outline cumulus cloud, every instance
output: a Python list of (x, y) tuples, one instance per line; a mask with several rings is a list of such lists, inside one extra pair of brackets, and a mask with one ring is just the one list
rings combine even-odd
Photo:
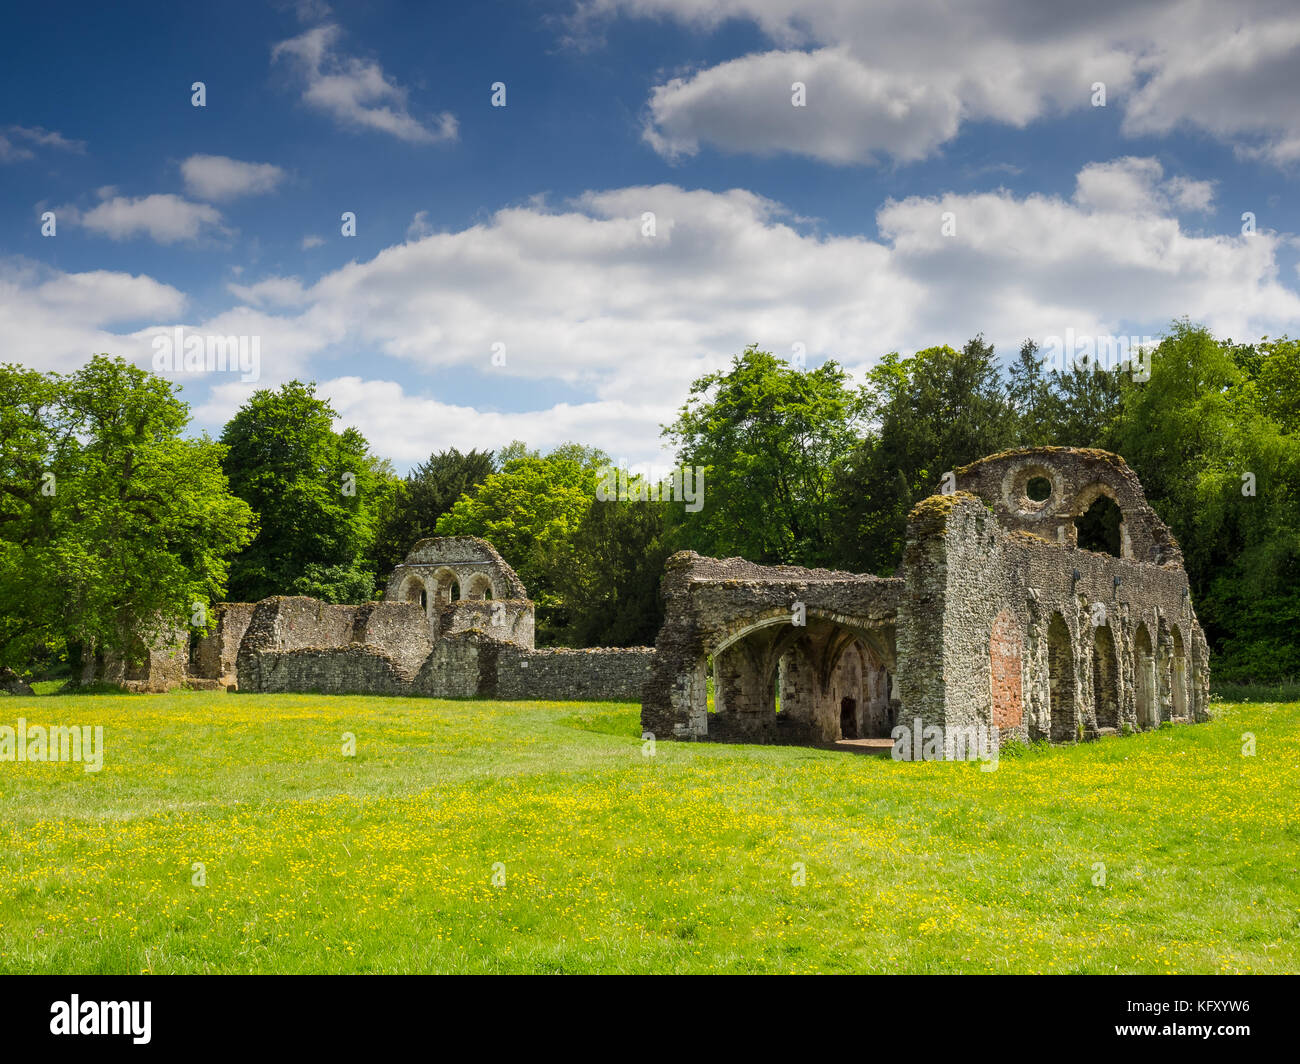
[(0, 163), (24, 161), (35, 157), (35, 152), (20, 141), (39, 147), (47, 147), (79, 154), (85, 154), (85, 142), (68, 139), (58, 132), (47, 130), (41, 127), (25, 127), (18, 125), (10, 125), (0, 132)]
[(173, 318), (183, 312), (187, 298), (178, 290), (147, 276), (101, 270), (67, 274), (17, 258), (0, 261), (0, 331), (5, 337), (5, 359), (36, 368), (67, 370), (97, 353), (106, 352), (130, 357), (140, 353), (129, 338), (112, 331), (109, 326)]
[(223, 156), (195, 154), (181, 162), (181, 172), (188, 194), (199, 199), (223, 201), (242, 196), (260, 194), (272, 191), (286, 176), (284, 169), (271, 164), (246, 162)]
[(657, 449), (660, 419), (656, 412), (639, 403), (620, 401), (596, 401), (585, 403), (562, 403), (540, 411), (502, 412), (446, 403), (431, 397), (407, 394), (397, 382), (349, 376), (322, 381), (318, 392), (329, 399), (340, 415), (340, 424), (367, 426), (363, 431), (374, 448), (400, 466), (425, 460), (431, 452), (452, 447), (465, 451), (473, 448), (498, 450), (516, 438), (544, 451), (572, 439), (602, 448), (616, 460), (648, 461), (656, 457), (668, 461), (668, 454)]
[[(811, 365), (831, 356), (858, 373), (886, 352), (963, 341), (981, 332), (1009, 356), (1025, 337), (1158, 333), (1184, 314), (1236, 338), (1279, 334), (1300, 317), (1300, 296), (1280, 278), (1279, 253), (1288, 235), (1201, 235), (1185, 230), (1178, 214), (1206, 192), (1144, 157), (1126, 157), (1082, 167), (1071, 196), (1017, 195), (1007, 191), (908, 198), (884, 203), (876, 214), (878, 237), (819, 235), (772, 200), (741, 189), (717, 192), (658, 185), (593, 191), (557, 206), (538, 201), (498, 211), (474, 227), (419, 236), (328, 272), (312, 283), (288, 275), (228, 286), (240, 304), (193, 327), (206, 332), (260, 337), (263, 388), (294, 376), (316, 378), (347, 419), (398, 461), (412, 461), (441, 446), (498, 446), (517, 436), (539, 445), (580, 437), (634, 463), (660, 456), (659, 424), (671, 420), (693, 378), (724, 365), (752, 341), (785, 358), (803, 348)], [(210, 425), (224, 422), (254, 386), (224, 379), (212, 387), (196, 413)], [(471, 380), (477, 410), (439, 393), (440, 382)], [(77, 311), (55, 313), (56, 289), (40, 297), (51, 326), (69, 327)], [(147, 347), (154, 325), (121, 339)], [(9, 302), (14, 320), (24, 312), (21, 290)], [(956, 234), (945, 235), (944, 214), (955, 218)], [(542, 389), (566, 401), (533, 399)], [(175, 324), (160, 312), (156, 328)]]
[(305, 302), (307, 297), (300, 280), (295, 277), (275, 277), (251, 285), (227, 284), (228, 290), (240, 300), (258, 306), (297, 306)]
[[(705, 140), (726, 151), (766, 155), (792, 151), (836, 164), (871, 162), (883, 154), (908, 162), (924, 158), (957, 132), (962, 103), (950, 87), (931, 84), (921, 77), (895, 77), (857, 62), (843, 49), (824, 49), (809, 53), (776, 51), (738, 59), (654, 88), (644, 137), (664, 156), (694, 155)], [(806, 103), (794, 105), (794, 86), (804, 86)]]
[[(1089, 107), (1094, 82), (1106, 84), (1108, 106), (1121, 107), (1128, 135), (1163, 134), (1180, 127), (1200, 129), (1233, 144), (1240, 153), (1285, 165), (1300, 159), (1300, 9), (1271, 0), (1247, 0), (1229, 5), (1158, 0), (1142, 4), (1044, 6), (1012, 0), (958, 6), (945, 0), (878, 0), (870, 4), (847, 4), (839, 0), (586, 0), (577, 4), (574, 23), (587, 27), (617, 16), (670, 18), (706, 33), (733, 18), (754, 23), (778, 50), (756, 52), (669, 79), (651, 90), (646, 137), (665, 156), (688, 154), (707, 143), (728, 151), (799, 153), (833, 163), (857, 163), (888, 158), (908, 162), (934, 153), (969, 121), (980, 120), (1021, 127), (1041, 117)], [(807, 82), (808, 107), (791, 107), (790, 82)]]
[(302, 100), (309, 106), (330, 116), (338, 123), (348, 128), (383, 132), (412, 143), (433, 143), (457, 137), (457, 121), (451, 113), (444, 112), (434, 117), (431, 123), (422, 122), (409, 113), (406, 90), (388, 78), (379, 63), (341, 54), (336, 47), (342, 32), (336, 24), (326, 24), (274, 45), (272, 52), (272, 62), (284, 60), (290, 64), (303, 84)]
[(143, 235), (163, 245), (194, 240), (200, 236), (222, 231), (220, 212), (209, 205), (191, 202), (173, 194), (156, 194), (135, 198), (113, 195), (110, 190), (103, 190), (111, 194), (100, 203), (86, 212), (68, 205), (55, 211), (59, 218), (78, 223), (94, 233), (116, 240), (124, 240)]

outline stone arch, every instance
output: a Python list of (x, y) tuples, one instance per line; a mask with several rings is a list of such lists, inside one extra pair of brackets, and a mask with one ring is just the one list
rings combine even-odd
[(892, 726), (890, 713), (892, 632), (861, 627), (838, 615), (809, 610), (804, 625), (795, 625), (787, 608), (744, 620), (719, 634), (703, 658), (713, 661), (715, 712), (706, 716), (711, 737), (757, 737), (779, 742), (798, 741), (834, 742), (844, 737), (887, 737)]
[(1077, 715), (1075, 695), (1075, 680), (1074, 659), (1069, 628), (1059, 612), (1052, 615), (1047, 634), (1048, 649), (1049, 703), (1050, 708), (1051, 738), (1052, 742), (1068, 742), (1077, 740)]
[(1159, 722), (1159, 712), (1157, 698), (1156, 662), (1151, 638), (1146, 624), (1140, 622), (1137, 626), (1134, 641), (1134, 677), (1136, 722), (1138, 728), (1144, 730), (1157, 726)]
[(463, 597), (468, 600), (490, 600), (494, 597), (492, 581), (490, 575), (484, 572), (476, 572), (469, 576), (465, 583)]
[(1103, 484), (1091, 484), (1078, 494), (1074, 508), (1074, 543), (1079, 548), (1122, 558), (1132, 558), (1132, 548), (1125, 515), (1113, 490)]
[(1019, 623), (1011, 612), (1003, 609), (992, 622), (989, 641), (992, 724), (998, 728), (1014, 728), (1022, 724), (1024, 707), (1022, 662), (1023, 638)]
[(1187, 659), (1184, 640), (1180, 629), (1176, 624), (1171, 631), (1171, 714), (1174, 719), (1183, 720), (1188, 719), (1188, 684)]
[(1118, 729), (1120, 712), (1118, 666), (1115, 643), (1112, 631), (1108, 623), (1094, 627), (1093, 635), (1092, 662), (1093, 699), (1095, 720), (1097, 729)]
[(418, 574), (410, 573), (405, 576), (400, 586), (397, 596), (398, 601), (418, 603), (427, 613), (428, 607), (428, 594), (424, 582)]
[(432, 599), (437, 606), (444, 606), (461, 597), (458, 574), (451, 568), (445, 566), (439, 568), (432, 574), (431, 581), (433, 594)]

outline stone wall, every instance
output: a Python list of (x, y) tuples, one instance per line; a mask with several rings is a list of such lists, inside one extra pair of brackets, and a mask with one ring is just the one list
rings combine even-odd
[(190, 678), (216, 681), (224, 685), (236, 684), (236, 665), (239, 648), (255, 609), (254, 603), (219, 603), (214, 608), (213, 628), (196, 641), (190, 660)]
[(323, 626), (303, 622), (315, 615), (303, 600), (279, 599), (260, 602), (246, 633), (238, 660), (239, 691), (317, 691), (325, 693), (403, 694), (450, 698), (492, 698), (516, 700), (637, 700), (655, 653), (651, 648), (546, 649), (532, 650), (499, 640), (479, 628), (456, 633), (417, 645), (409, 636), (409, 617), (395, 617), (396, 611), (420, 611), (414, 603), (373, 603), (356, 608), (352, 642), (339, 646), (298, 646), (303, 630), (319, 634)]
[[(1207, 720), (1209, 673), (1207, 642), (1194, 614), (1180, 549), (1120, 457), (1100, 451), (1041, 448), (999, 454), (955, 471), (957, 491), (924, 500), (911, 512), (901, 576), (891, 579), (822, 570), (756, 566), (738, 559), (715, 560), (684, 552), (669, 558), (663, 584), (666, 612), (650, 677), (643, 689), (642, 727), (658, 737), (776, 742), (815, 742), (886, 737), (895, 723), (967, 732), (994, 728), (999, 739), (1070, 741), (1177, 721)], [(706, 710), (707, 668), (713, 672), (713, 708)]]
[(639, 701), (641, 688), (649, 674), (654, 655), (653, 648), (524, 649), (508, 644), (499, 648), (496, 664), (496, 686), (492, 697), (515, 700)]

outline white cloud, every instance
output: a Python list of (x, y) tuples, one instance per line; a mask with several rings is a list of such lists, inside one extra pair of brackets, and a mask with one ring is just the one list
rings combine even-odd
[(408, 241), (420, 239), (430, 234), (433, 230), (428, 220), (428, 210), (421, 210), (415, 214), (407, 230), (406, 236)]
[(308, 250), (317, 247), (322, 246), (325, 242), (324, 238), (314, 234), (305, 236), (301, 243), (302, 250)]
[(46, 130), (41, 127), (25, 127), (17, 125), (10, 125), (0, 135), (0, 163), (22, 161), (34, 158), (35, 152), (14, 142), (16, 138), (41, 147), (48, 147), (83, 155), (85, 151), (85, 142), (70, 140), (57, 131)]
[(630, 458), (629, 447), (634, 448), (639, 461), (658, 456), (666, 462), (670, 456), (656, 447), (661, 417), (642, 404), (622, 401), (599, 401), (576, 404), (562, 403), (548, 409), (519, 412), (485, 411), (446, 403), (424, 396), (408, 395), (397, 382), (348, 376), (322, 382), (319, 389), (339, 413), (339, 424), (360, 426), (373, 448), (400, 467), (425, 460), (432, 452), (452, 447), (465, 451), (473, 448), (498, 450), (512, 440), (523, 439), (532, 447), (545, 450), (571, 440), (602, 448), (616, 460)]
[(241, 301), (258, 306), (274, 306), (289, 307), (303, 304), (307, 297), (300, 280), (295, 277), (273, 277), (251, 285), (228, 284), (227, 289)]
[(271, 60), (288, 59), (304, 84), (302, 99), (306, 104), (329, 115), (345, 127), (380, 131), (413, 143), (432, 143), (456, 138), (457, 124), (454, 116), (446, 112), (435, 117), (431, 125), (422, 122), (408, 112), (407, 91), (387, 77), (378, 63), (339, 54), (335, 47), (342, 32), (336, 24), (326, 24), (274, 45)]
[[(1163, 134), (1180, 127), (1200, 128), (1232, 144), (1244, 154), (1283, 164), (1300, 160), (1300, 8), (1270, 0), (1241, 0), (1233, 5), (1156, 0), (1141, 4), (1031, 6), (1014, 0), (958, 5), (945, 0), (876, 0), (868, 5), (832, 0), (586, 0), (577, 4), (576, 24), (586, 27), (615, 16), (671, 18), (705, 33), (734, 18), (754, 23), (779, 51), (760, 51), (668, 80), (651, 90), (646, 138), (664, 155), (690, 153), (707, 143), (729, 151), (801, 153), (836, 164), (888, 158), (909, 162), (933, 153), (967, 122), (982, 120), (1019, 127), (1048, 115), (1089, 108), (1094, 82), (1106, 84), (1108, 106), (1121, 108), (1128, 135)], [(808, 108), (790, 107), (790, 81), (807, 81)]]
[(43, 369), (71, 370), (94, 354), (104, 352), (130, 357), (138, 353), (130, 339), (109, 330), (106, 326), (170, 318), (182, 313), (187, 299), (179, 290), (146, 276), (101, 270), (66, 274), (16, 258), (0, 261), (0, 332), (5, 338), (5, 360)]
[[(1072, 197), (991, 193), (908, 198), (883, 204), (876, 213), (880, 238), (820, 235), (803, 227), (780, 205), (746, 190), (715, 192), (661, 185), (593, 191), (554, 208), (539, 201), (498, 211), (478, 225), (409, 240), (306, 283), (293, 276), (228, 286), (242, 304), (191, 327), (203, 332), (260, 337), (263, 388), (295, 376), (315, 379), (379, 449), (400, 461), (414, 460), (441, 446), (496, 446), (518, 436), (540, 446), (576, 437), (637, 463), (660, 455), (659, 424), (671, 420), (696, 376), (724, 365), (752, 341), (786, 358), (801, 343), (812, 365), (829, 356), (858, 372), (889, 351), (960, 343), (981, 332), (1007, 355), (1026, 337), (1158, 333), (1184, 314), (1236, 339), (1280, 334), (1300, 318), (1300, 296), (1280, 280), (1279, 251), (1291, 237), (1262, 230), (1254, 235), (1196, 235), (1183, 229), (1178, 213), (1205, 192), (1147, 159), (1128, 157), (1083, 167)], [(0, 298), (0, 324), (19, 322), (27, 351), (41, 328), (95, 335), (68, 284), (32, 299), (33, 281)], [(218, 427), (255, 386), (222, 379), (195, 411), (204, 423)], [(137, 310), (180, 295), (164, 287), (134, 287)], [(476, 398), (477, 411), (436, 392), (442, 381), (455, 380)], [(122, 350), (147, 350), (153, 327), (117, 339)], [(172, 327), (178, 311), (163, 301), (155, 326)], [(570, 396), (564, 404), (533, 398), (544, 389)], [(942, 215), (956, 216), (956, 236), (943, 236)], [(655, 236), (643, 236), (644, 213), (655, 215)], [(496, 343), (504, 344), (505, 365), (491, 363)], [(32, 325), (28, 308), (34, 300), (45, 309)], [(50, 349), (64, 351), (83, 348), (59, 340)], [(110, 304), (101, 298), (89, 318)]]
[(222, 156), (198, 154), (189, 157), (180, 164), (188, 195), (201, 199), (223, 201), (241, 196), (261, 194), (272, 191), (286, 176), (284, 169), (271, 164), (245, 162)]
[(172, 194), (155, 194), (136, 198), (112, 196), (84, 213), (73, 207), (63, 207), (56, 212), (57, 216), (82, 225), (93, 232), (120, 241), (144, 234), (162, 245), (195, 240), (200, 236), (221, 230), (221, 213), (209, 205), (194, 203)]
[[(775, 51), (741, 58), (654, 88), (644, 138), (667, 157), (695, 154), (704, 140), (726, 151), (766, 155), (784, 151), (803, 154), (834, 164), (865, 163), (885, 154), (906, 162), (924, 158), (957, 132), (962, 103), (950, 88), (930, 83), (926, 77), (897, 77), (862, 65), (841, 49), (823, 49), (811, 53)], [(806, 87), (806, 105), (794, 106), (792, 88), (798, 82)]]

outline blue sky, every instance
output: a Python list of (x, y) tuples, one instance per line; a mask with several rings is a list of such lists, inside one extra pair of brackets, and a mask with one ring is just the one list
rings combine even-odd
[[(1183, 314), (1241, 340), (1295, 330), (1300, 310), (1295, 179), (1300, 160), (1300, 12), (1285, 4), (1149, 3), (1044, 15), (1041, 3), (987, 2), (952, 11), (938, 0), (857, 5), (821, 0), (568, 0), (562, 3), (411, 4), (47, 5), (10, 14), (0, 67), (0, 311), (10, 360), (66, 372), (100, 349), (152, 366), (159, 335), (257, 337), (257, 382), (223, 371), (169, 370), (195, 409), (195, 430), (217, 431), (253, 388), (308, 378), (402, 470), (441, 447), (497, 447), (516, 437), (542, 447), (577, 438), (634, 463), (663, 458), (657, 425), (671, 417), (691, 380), (755, 341), (784, 356), (802, 348), (811, 366), (832, 357), (859, 374), (884, 353), (986, 335), (1008, 356), (1023, 337), (1152, 335)], [(340, 233), (342, 212), (356, 212), (356, 236)], [(506, 84), (506, 107), (492, 107), (492, 83)], [(193, 82), (205, 83), (206, 107), (191, 106)]]

